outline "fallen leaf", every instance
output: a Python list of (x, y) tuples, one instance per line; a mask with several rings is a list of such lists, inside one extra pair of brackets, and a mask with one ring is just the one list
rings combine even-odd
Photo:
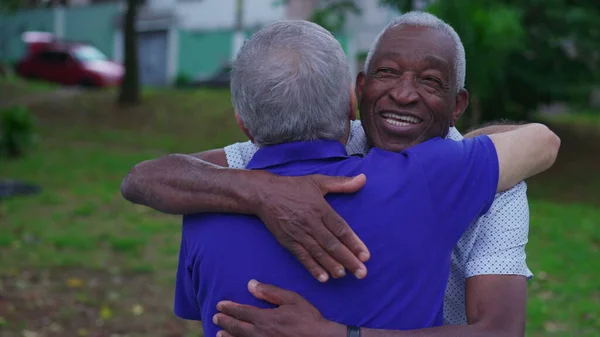
[(78, 336), (84, 337), (89, 335), (88, 331), (85, 329), (81, 328), (77, 330), (77, 332)]
[(39, 335), (38, 333), (33, 331), (27, 330), (23, 330), (22, 332), (22, 336), (25, 337), (38, 337)]
[(119, 300), (121, 296), (120, 295), (118, 292), (112, 291), (108, 293), (108, 296), (109, 300), (114, 301), (115, 301)]
[(564, 323), (548, 321), (544, 323), (544, 329), (547, 331), (552, 333), (557, 332), (564, 331), (566, 330), (566, 326)]
[(67, 281), (67, 285), (72, 288), (74, 288), (81, 287), (83, 284), (83, 280), (82, 280), (78, 278), (68, 278)]
[(538, 295), (538, 299), (539, 298), (544, 301), (547, 301), (553, 298), (554, 295), (553, 294), (551, 291), (543, 291)]
[(144, 310), (143, 306), (139, 305), (141, 304), (137, 304), (132, 307), (132, 313), (137, 316), (143, 314)]
[(100, 318), (103, 320), (107, 320), (111, 318), (112, 316), (112, 312), (110, 308), (106, 305), (103, 305), (100, 311)]
[(52, 332), (57, 333), (61, 333), (63, 331), (62, 327), (58, 324), (57, 323), (53, 323), (49, 326), (49, 330)]

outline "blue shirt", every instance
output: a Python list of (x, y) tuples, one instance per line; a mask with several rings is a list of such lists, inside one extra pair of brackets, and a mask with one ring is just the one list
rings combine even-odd
[(247, 168), (266, 170), (278, 175), (297, 176), (320, 173), (335, 176), (353, 176), (365, 172), (367, 184), (355, 194), (330, 194), (326, 198), (370, 249), (371, 259), (367, 262), (368, 276), (361, 281), (349, 276), (321, 284), (285, 249), (281, 246), (258, 218), (253, 216), (210, 213), (184, 216), (182, 240), (175, 295), (175, 313), (182, 318), (203, 321), (205, 336), (215, 336), (219, 328), (212, 323), (212, 316), (217, 313), (216, 304), (223, 299), (265, 308), (273, 306), (256, 299), (247, 291), (247, 281), (255, 279), (297, 292), (318, 308), (325, 318), (341, 323), (373, 328), (404, 330), (437, 326), (443, 323), (443, 299), (448, 277), (452, 250), (467, 227), (480, 215), (486, 212), (495, 197), (499, 173), (497, 156), (494, 145), (487, 136), (459, 142), (435, 138), (397, 154), (374, 148), (365, 158), (348, 156), (342, 144), (334, 141), (297, 142), (263, 147), (253, 157)]

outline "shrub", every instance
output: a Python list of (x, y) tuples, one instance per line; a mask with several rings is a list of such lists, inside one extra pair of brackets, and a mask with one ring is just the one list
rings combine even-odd
[(184, 87), (189, 85), (190, 83), (191, 85), (192, 79), (187, 74), (181, 73), (179, 74), (178, 74), (175, 80), (175, 86), (178, 87)]
[(0, 155), (9, 158), (16, 158), (22, 156), (35, 145), (37, 139), (35, 118), (28, 108), (23, 106), (14, 106), (0, 109)]

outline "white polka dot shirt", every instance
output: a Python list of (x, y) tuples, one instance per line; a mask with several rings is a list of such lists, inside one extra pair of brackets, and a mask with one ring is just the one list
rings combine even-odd
[[(472, 224), (463, 235), (452, 253), (451, 270), (445, 296), (444, 313), (444, 321), (446, 325), (456, 325), (467, 324), (465, 305), (465, 286), (467, 278), (479, 275), (522, 275), (529, 278), (533, 276), (526, 263), (525, 247), (528, 240), (529, 222), (529, 210), (526, 193), (526, 183), (522, 182), (509, 190), (497, 195), (489, 211)], [(258, 148), (249, 141), (241, 143), (235, 143), (224, 148), (229, 166), (233, 168), (245, 168), (248, 163)], [(349, 155), (358, 154), (365, 155), (369, 150), (366, 137), (360, 121), (353, 121), (350, 135), (346, 148)], [(464, 138), (456, 128), (451, 128), (447, 138), (454, 140), (461, 140)]]

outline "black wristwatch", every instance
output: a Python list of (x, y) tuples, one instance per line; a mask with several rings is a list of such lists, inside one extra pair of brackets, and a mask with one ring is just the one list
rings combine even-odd
[(360, 327), (352, 326), (347, 326), (347, 337), (361, 337), (361, 331)]

